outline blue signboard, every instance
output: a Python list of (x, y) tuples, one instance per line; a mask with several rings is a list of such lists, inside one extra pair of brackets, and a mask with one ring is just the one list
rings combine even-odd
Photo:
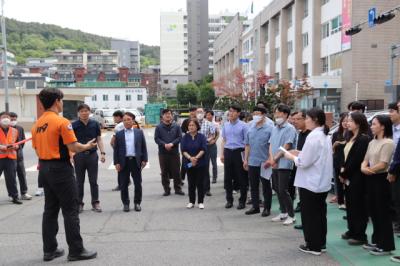
[(242, 58), (238, 61), (242, 64), (245, 63), (249, 63), (250, 60), (246, 58)]
[(376, 12), (376, 8), (371, 8), (370, 10), (369, 8), (368, 15), (368, 23), (369, 27), (373, 27), (375, 24)]

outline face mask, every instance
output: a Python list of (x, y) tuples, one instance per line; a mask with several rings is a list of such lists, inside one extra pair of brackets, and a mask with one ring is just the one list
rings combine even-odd
[(204, 114), (202, 113), (198, 113), (196, 116), (198, 120), (202, 120), (204, 118)]
[(283, 118), (276, 118), (275, 121), (277, 125), (281, 125), (285, 122)]
[(263, 117), (259, 115), (255, 115), (254, 117), (253, 115), (253, 120), (256, 124), (261, 121), (261, 120)]
[(9, 118), (4, 118), (2, 119), (1, 120), (1, 124), (5, 126), (9, 126), (11, 121)]
[(10, 123), (11, 127), (12, 125), (13, 127), (17, 125), (17, 121), (11, 121)]

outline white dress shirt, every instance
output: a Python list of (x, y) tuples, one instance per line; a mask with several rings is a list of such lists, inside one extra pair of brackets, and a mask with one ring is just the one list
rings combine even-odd
[(331, 188), (331, 182), (333, 175), (333, 165), (332, 146), (331, 141), (328, 136), (324, 134), (324, 127), (318, 127), (311, 131), (306, 140), (302, 150), (294, 161), (297, 169), (294, 186), (306, 189), (315, 193), (321, 193), (329, 191)]
[(123, 122), (121, 122), (117, 124), (114, 128), (114, 133), (116, 133), (125, 129)]
[(133, 128), (129, 129), (126, 129), (125, 127), (125, 136), (126, 152), (126, 156), (135, 156), (134, 133), (134, 132)]

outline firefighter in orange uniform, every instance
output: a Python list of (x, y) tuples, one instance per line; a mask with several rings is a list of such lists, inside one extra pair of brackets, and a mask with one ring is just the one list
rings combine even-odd
[(18, 198), (18, 193), (16, 179), (16, 173), (17, 153), (18, 145), (14, 145), (17, 141), (18, 135), (18, 131), (10, 125), (11, 121), (9, 112), (1, 112), (0, 115), (0, 173), (4, 173), (5, 177), (6, 185), (9, 197), (11, 197), (14, 204), (23, 204)]

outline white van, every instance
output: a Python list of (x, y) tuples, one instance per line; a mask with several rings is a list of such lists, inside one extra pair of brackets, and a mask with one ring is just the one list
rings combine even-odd
[(94, 114), (93, 119), (100, 123), (101, 127), (104, 128), (114, 128), (115, 126), (114, 120), (113, 117), (113, 113), (117, 110), (115, 109), (97, 109)]

